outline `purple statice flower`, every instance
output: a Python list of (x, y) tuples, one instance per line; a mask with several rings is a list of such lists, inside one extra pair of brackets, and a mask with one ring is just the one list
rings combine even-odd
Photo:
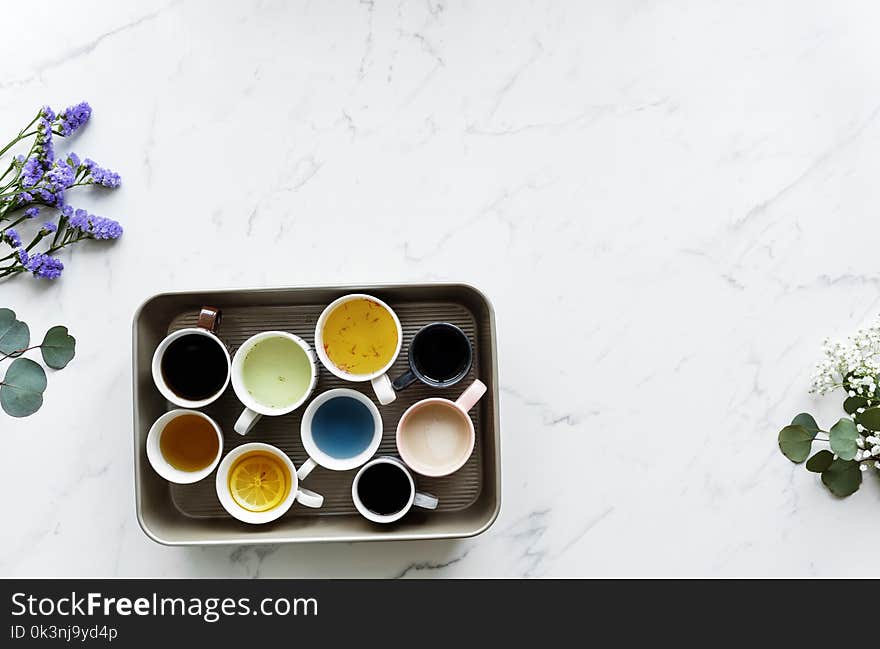
[(62, 111), (58, 117), (60, 133), (64, 136), (69, 136), (80, 128), (89, 120), (92, 110), (90, 106), (87, 102), (83, 101)]
[(113, 239), (117, 239), (123, 234), (123, 228), (119, 223), (111, 219), (103, 217), (88, 214), (85, 210), (80, 209), (76, 209), (71, 217), (69, 217), (69, 227), (93, 238), (106, 240)]
[(34, 156), (29, 158), (24, 162), (20, 176), (23, 187), (31, 187), (37, 184), (42, 178), (45, 170), (41, 161), (38, 157)]
[(26, 266), (29, 260), (29, 256), (27, 251), (23, 248), (18, 248), (16, 251), (19, 260), (22, 265)]
[(54, 150), (52, 125), (56, 118), (56, 113), (47, 105), (42, 107), (38, 124), (36, 129), (37, 133), (36, 138), (37, 156), (42, 164), (44, 169), (48, 170), (54, 161)]
[(63, 263), (59, 260), (43, 253), (37, 253), (26, 260), (23, 264), (26, 270), (30, 271), (36, 277), (47, 279), (55, 279), (59, 277), (64, 267)]
[(32, 219), (39, 215), (40, 211), (38, 207), (34, 206), (29, 208), (25, 210), (24, 214), (26, 218)]
[(47, 235), (53, 233), (57, 231), (57, 225), (53, 222), (49, 221), (44, 223), (41, 229), (42, 233)]
[(81, 165), (81, 161), (78, 155), (74, 152), (70, 152), (67, 158), (68, 164), (74, 168), (74, 169), (78, 169)]
[(90, 221), (91, 223), (91, 234), (95, 239), (108, 240), (114, 240), (119, 238), (123, 232), (123, 228), (119, 223), (111, 219), (104, 217), (93, 216)]
[(54, 192), (42, 187), (35, 189), (35, 193), (48, 205), (59, 206), (64, 204), (63, 197), (64, 197), (63, 190), (59, 189)]
[(65, 161), (56, 161), (49, 171), (46, 174), (44, 178), (45, 186), (52, 191), (62, 191), (73, 185), (75, 181), (75, 170)]
[(48, 169), (54, 161), (54, 148), (52, 126), (50, 121), (45, 117), (40, 119), (37, 129), (36, 143), (37, 147), (37, 155), (40, 159), (45, 169)]
[(89, 221), (89, 216), (86, 210), (80, 209), (73, 210), (73, 208), (69, 206), (64, 206), (71, 210), (63, 209), (61, 213), (68, 217), (70, 227), (84, 232), (87, 230)]
[(61, 213), (64, 217), (69, 218), (74, 215), (74, 208), (68, 204), (61, 207)]
[(19, 234), (13, 228), (9, 228), (0, 233), (0, 239), (8, 243), (11, 247), (16, 248), (21, 247), (21, 240)]
[(121, 178), (118, 173), (113, 172), (109, 169), (99, 167), (93, 160), (87, 158), (82, 162), (82, 166), (89, 170), (91, 178), (90, 183), (97, 184), (110, 188), (115, 188), (119, 186), (121, 182)]
[(16, 197), (18, 204), (23, 204), (31, 202), (34, 200), (32, 194), (28, 192), (19, 192)]

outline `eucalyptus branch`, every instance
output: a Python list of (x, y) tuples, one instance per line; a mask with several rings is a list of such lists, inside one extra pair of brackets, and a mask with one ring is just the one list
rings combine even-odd
[(18, 320), (15, 312), (7, 308), (0, 308), (0, 362), (12, 358), (12, 362), (6, 368), (5, 375), (0, 380), (0, 406), (9, 415), (15, 417), (26, 417), (37, 411), (43, 403), (43, 393), (47, 385), (46, 372), (40, 364), (33, 360), (23, 356), (28, 352), (39, 348), (44, 365), (56, 370), (63, 369), (75, 356), (75, 340), (64, 326), (51, 327), (46, 333), (41, 343), (37, 345), (31, 345), (29, 327), (23, 322)]

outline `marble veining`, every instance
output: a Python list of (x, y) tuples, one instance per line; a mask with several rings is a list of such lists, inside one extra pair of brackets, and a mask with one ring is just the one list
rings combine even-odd
[[(834, 550), (877, 533), (880, 480), (868, 479), (858, 494), (841, 502), (777, 453), (775, 433), (795, 412), (810, 409), (826, 421), (840, 416), (837, 399), (813, 400), (807, 382), (823, 336), (843, 336), (880, 312), (876, 258), (880, 109), (878, 6), (867, 1), (757, 3), (621, 2), (283, 1), (146, 0), (136, 3), (82, 1), (75, 11), (53, 0), (5, 7), (9, 29), (0, 46), (0, 123), (11, 136), (44, 102), (59, 108), (86, 98), (95, 108), (91, 123), (59, 151), (76, 150), (122, 173), (119, 191), (72, 193), (77, 205), (122, 221), (127, 232), (115, 245), (86, 245), (64, 254), (65, 276), (53, 285), (22, 277), (0, 284), (0, 306), (11, 306), (38, 331), (64, 322), (78, 339), (78, 356), (68, 369), (51, 375), (44, 409), (25, 421), (0, 418), (3, 484), (16, 485), (0, 533), (1, 576), (244, 577), (879, 576), (877, 567)], [(494, 526), (480, 537), (456, 541), (288, 546), (166, 548), (149, 541), (135, 520), (131, 454), (130, 323), (135, 308), (152, 293), (175, 289), (460, 280), (479, 286), (495, 303), (498, 323), (503, 467), (502, 514)]]

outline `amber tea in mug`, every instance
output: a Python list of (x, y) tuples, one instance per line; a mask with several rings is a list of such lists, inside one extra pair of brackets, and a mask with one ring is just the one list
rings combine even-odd
[(219, 442), (212, 423), (204, 418), (194, 414), (184, 414), (170, 421), (163, 429), (160, 437), (159, 444), (162, 455), (173, 467), (182, 471), (192, 472), (199, 471), (209, 466), (217, 456), (219, 449)]
[(165, 413), (156, 420), (148, 432), (146, 443), (146, 453), (149, 463), (160, 476), (173, 483), (180, 484), (191, 484), (208, 476), (216, 467), (220, 461), (223, 450), (223, 435), (218, 423), (204, 413), (195, 410), (177, 409)]

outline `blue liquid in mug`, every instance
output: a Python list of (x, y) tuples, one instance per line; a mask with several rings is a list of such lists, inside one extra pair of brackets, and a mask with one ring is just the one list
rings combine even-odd
[(316, 410), (311, 423), (311, 431), (314, 442), (321, 451), (336, 459), (345, 459), (357, 456), (369, 447), (374, 435), (375, 425), (371, 411), (361, 402), (351, 397), (339, 396), (326, 401)]

